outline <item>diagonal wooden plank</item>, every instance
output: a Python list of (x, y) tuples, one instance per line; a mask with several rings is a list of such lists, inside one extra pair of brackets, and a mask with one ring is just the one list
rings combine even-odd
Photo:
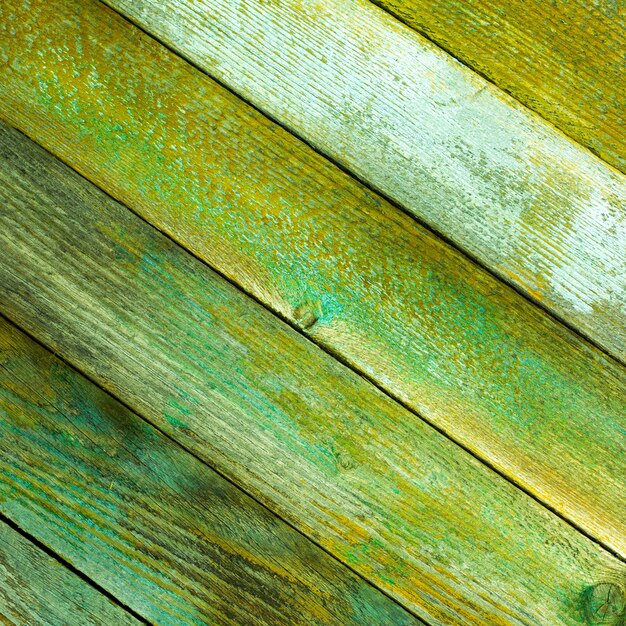
[[(5, 321), (0, 319), (0, 468), (0, 510), (141, 615), (156, 624), (293, 625), (368, 624), (417, 626), (422, 623), (250, 498)], [(125, 624), (131, 621), (113, 620), (110, 610), (97, 614), (102, 602), (85, 594), (85, 605), (70, 622), (52, 620), (44, 623)], [(29, 600), (37, 610), (37, 584), (14, 597), (26, 611)], [(2, 573), (2, 538), (0, 534), (0, 577)], [(30, 582), (40, 584), (45, 572)], [(56, 608), (66, 610), (61, 596)], [(13, 601), (7, 587), (7, 606)]]
[(563, 329), (515, 294), (311, 151), (99, 4), (32, 4), (20, 24), (46, 24), (8, 73), (2, 112), (73, 165), (323, 345), (582, 528), (626, 557), (625, 481), (626, 382), (622, 368)]
[(620, 1), (588, 2), (584, 0), (555, 1), (525, 0), (373, 0), (377, 4), (429, 38), (467, 65), (484, 76), (621, 171), (626, 173), (626, 81), (624, 77), (626, 62), (626, 4)]
[(274, 0), (107, 0), (111, 5), (393, 200), (536, 301), (623, 361), (626, 357), (626, 178), (505, 94), (387, 14), (365, 0)]
[(41, 340), (331, 552), (431, 624), (558, 625), (585, 623), (585, 606), (597, 585), (624, 577), (624, 564), (314, 345), (161, 234), (15, 131), (2, 130), (0, 173), (1, 243), (4, 253), (0, 269), (0, 308)]
[[(139, 626), (140, 622), (97, 590), (25, 538), (4, 522), (0, 522), (0, 622), (5, 626)], [(4, 324), (0, 320), (0, 329)]]

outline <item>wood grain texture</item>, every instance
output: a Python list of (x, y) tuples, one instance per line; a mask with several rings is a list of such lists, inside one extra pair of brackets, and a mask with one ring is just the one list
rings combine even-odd
[[(0, 319), (0, 413), (2, 437), (0, 441), (0, 510), (147, 619), (154, 624), (294, 625), (369, 624), (416, 626), (422, 623), (250, 498), (5, 321)], [(102, 621), (80, 621), (81, 611), (68, 623), (117, 625), (134, 622), (104, 619), (113, 611), (100, 613)], [(37, 588), (31, 584), (17, 599), (37, 605)], [(89, 602), (86, 593), (84, 612), (97, 614), (102, 601)], [(57, 609), (64, 610), (62, 596)]]
[[(382, 192), (485, 264), (502, 279), (513, 284), (626, 363), (626, 178), (416, 33), (365, 0), (273, 0), (109, 0), (107, 2)], [(626, 93), (624, 77), (615, 84), (622, 96)], [(615, 128), (625, 137), (624, 125)]]
[(18, 14), (29, 52), (16, 59), (7, 73), (0, 111), (85, 174), (303, 330), (313, 339), (341, 357), (554, 508), (626, 556), (626, 462), (626, 382), (623, 370), (478, 268), (290, 136), (104, 8), (92, 3), (31, 3), (29, 13)]
[(83, 580), (4, 523), (0, 523), (0, 623), (6, 626), (137, 626), (141, 623)]
[(593, 586), (613, 576), (624, 577), (623, 564), (296, 332), (165, 237), (15, 131), (1, 131), (0, 196), (1, 215), (0, 242), (5, 253), (0, 268), (0, 308), (52, 348), (342, 560), (432, 624), (558, 625), (587, 623), (581, 603)]
[(429, 38), (467, 65), (487, 77), (497, 85), (621, 171), (626, 173), (626, 80), (624, 74), (626, 63), (626, 4), (621, 0), (490, 0), (372, 0)]

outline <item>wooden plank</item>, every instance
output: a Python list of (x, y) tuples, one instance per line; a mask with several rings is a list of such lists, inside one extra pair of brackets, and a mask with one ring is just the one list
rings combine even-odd
[(97, 590), (7, 525), (0, 522), (0, 621), (3, 625), (28, 626), (123, 626), (137, 625), (141, 623)]
[(27, 38), (29, 52), (17, 58), (7, 78), (3, 113), (93, 180), (190, 249), (320, 343), (564, 515), (626, 557), (625, 482), (626, 381), (623, 370), (448, 247), (300, 143), (107, 10), (92, 3), (31, 3), (29, 13), (18, 14), (26, 32), (33, 23), (38, 39)]
[[(3, 433), (0, 441), (1, 511), (150, 621), (157, 624), (298, 624), (307, 625), (346, 624), (385, 624), (417, 626), (419, 621), (223, 478), (204, 465), (0, 317), (0, 412)], [(36, 587), (30, 587), (17, 600), (37, 604)], [(97, 613), (98, 602), (85, 603), (84, 611)], [(104, 621), (109, 625), (132, 623), (128, 621)]]
[[(441, 233), (493, 271), (626, 363), (626, 178), (476, 74), (467, 69), (425, 39), (365, 0), (272, 1), (226, 0), (106, 0), (110, 4), (240, 94)], [(626, 94), (623, 78), (615, 83), (620, 93)], [(623, 124), (617, 128), (624, 139)]]
[(583, 599), (609, 576), (624, 576), (625, 565), (296, 332), (172, 242), (15, 131), (1, 133), (0, 240), (4, 252), (0, 270), (0, 308), (52, 348), (342, 560), (432, 624), (549, 625), (584, 623)]
[(429, 38), (467, 65), (488, 78), (501, 88), (620, 170), (626, 173), (626, 82), (624, 76), (626, 41), (626, 5), (621, 1), (604, 0), (595, 2), (583, 0), (553, 1), (535, 0), (372, 0)]

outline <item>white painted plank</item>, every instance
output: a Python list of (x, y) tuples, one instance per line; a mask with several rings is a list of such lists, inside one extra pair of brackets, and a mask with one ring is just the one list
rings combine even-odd
[(573, 326), (623, 361), (626, 356), (626, 178), (544, 121), (414, 32), (365, 0), (298, 0), (106, 0), (111, 5), (338, 162), (388, 196)]

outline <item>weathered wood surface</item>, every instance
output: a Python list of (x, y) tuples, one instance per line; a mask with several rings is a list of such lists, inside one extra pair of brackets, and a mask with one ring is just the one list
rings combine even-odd
[(0, 523), (0, 623), (6, 626), (121, 626), (140, 625), (139, 621), (61, 564), (4, 523)]
[[(0, 318), (0, 414), (2, 436), (0, 440), (0, 510), (153, 624), (307, 625), (354, 624), (416, 625), (421, 622), (261, 506), (8, 323)], [(32, 586), (15, 599), (37, 603), (38, 596)], [(97, 613), (98, 604), (85, 600), (85, 609)], [(108, 620), (105, 624), (131, 623)]]
[(620, 0), (461, 0), (372, 0), (377, 4), (428, 37), (470, 67), (479, 72), (579, 142), (622, 171), (626, 172), (626, 79), (624, 73), (626, 65), (626, 3)]
[[(17, 132), (0, 132), (2, 161), (0, 185), (1, 229), (0, 308), (34, 335), (330, 551), (432, 624), (550, 625), (586, 623), (582, 603), (593, 585), (624, 573), (622, 563), (299, 334), (197, 260)], [(571, 459), (571, 465), (597, 462), (590, 456)], [(593, 429), (609, 432), (613, 424), (592, 422)], [(615, 458), (616, 474), (605, 479), (619, 481), (621, 459)], [(586, 423), (580, 423), (581, 436), (589, 437)]]
[(320, 342), (586, 530), (626, 556), (625, 481), (626, 382), (623, 370), (457, 253), (245, 105), (101, 6), (92, 3), (31, 3), (29, 13), (18, 14), (29, 47), (7, 70), (0, 111), (88, 176)]
[[(322, 0), (314, 2), (286, 0), (106, 0), (111, 5), (368, 182), (492, 269), (500, 278), (511, 283), (625, 362), (626, 354), (626, 178), (413, 31), (365, 0)], [(615, 89), (626, 95), (623, 60)], [(625, 139), (624, 124), (615, 127)], [(577, 83), (578, 92), (585, 92), (585, 83)]]

